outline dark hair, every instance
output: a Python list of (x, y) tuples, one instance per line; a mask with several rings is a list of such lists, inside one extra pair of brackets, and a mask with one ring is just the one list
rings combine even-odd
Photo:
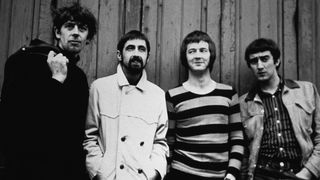
[(214, 43), (208, 34), (204, 32), (197, 30), (190, 33), (186, 36), (182, 42), (182, 44), (180, 50), (180, 59), (182, 64), (185, 68), (189, 69), (189, 66), (187, 61), (186, 52), (188, 44), (193, 43), (198, 43), (201, 41), (207, 42), (209, 46), (210, 57), (209, 68), (210, 72), (212, 71), (213, 65), (216, 58), (216, 48)]
[(146, 43), (148, 55), (149, 55), (150, 49), (150, 43), (147, 37), (141, 32), (137, 30), (132, 30), (126, 33), (126, 34), (122, 36), (117, 45), (117, 50), (121, 52), (119, 53), (122, 53), (122, 51), (126, 42), (130, 40), (139, 39), (144, 40)]
[[(274, 63), (279, 60), (280, 56), (280, 50), (278, 46), (272, 39), (260, 38), (259, 38), (250, 43), (247, 47), (245, 51), (245, 59), (247, 63), (247, 64), (250, 68), (249, 60), (250, 60), (249, 56), (253, 54), (266, 51), (270, 51), (271, 55), (273, 56), (274, 62)], [(277, 69), (280, 65), (280, 64), (277, 67)]]
[(62, 25), (66, 22), (71, 20), (72, 21), (80, 22), (88, 26), (88, 40), (92, 40), (97, 31), (97, 21), (95, 17), (87, 8), (83, 7), (78, 3), (73, 3), (71, 6), (59, 8), (60, 9), (52, 9), (53, 21), (53, 27), (59, 30), (61, 29)]

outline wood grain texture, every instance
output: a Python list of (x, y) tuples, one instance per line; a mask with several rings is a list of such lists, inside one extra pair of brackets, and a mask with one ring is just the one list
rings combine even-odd
[(91, 44), (85, 48), (81, 55), (82, 61), (78, 64), (86, 73), (90, 83), (97, 78), (115, 73), (118, 62), (116, 58), (116, 46), (120, 37), (126, 32), (133, 29), (139, 29), (147, 35), (150, 41), (151, 49), (149, 60), (147, 67), (148, 79), (157, 84), (165, 90), (176, 86), (186, 80), (186, 72), (181, 65), (179, 57), (181, 41), (191, 31), (200, 29), (208, 33), (215, 43), (217, 57), (211, 74), (214, 80), (234, 86), (240, 94), (247, 92), (255, 80), (244, 59), (245, 48), (256, 38), (263, 37), (274, 39), (279, 44), (282, 53), (281, 57), (282, 63), (279, 73), (284, 77), (311, 81), (320, 86), (320, 73), (316, 70), (320, 68), (320, 34), (319, 0), (200, 0), (70, 0), (13, 0), (9, 1), (1, 0), (0, 13), (0, 19), (2, 23), (0, 40), (4, 43), (0, 44), (0, 89), (3, 81), (3, 69), (6, 58), (20, 47), (29, 43), (31, 39), (38, 38), (53, 43), (52, 28), (51, 6), (56, 7), (61, 7), (75, 2), (79, 2), (90, 9), (97, 18), (99, 27), (97, 36), (93, 40)]

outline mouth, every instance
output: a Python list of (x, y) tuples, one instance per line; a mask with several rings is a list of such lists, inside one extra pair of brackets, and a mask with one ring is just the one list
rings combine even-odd
[(67, 41), (72, 45), (80, 45), (81, 43), (81, 41), (75, 40), (69, 40), (71, 41)]

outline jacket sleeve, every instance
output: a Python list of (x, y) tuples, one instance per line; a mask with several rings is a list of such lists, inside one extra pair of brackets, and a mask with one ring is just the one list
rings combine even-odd
[(168, 119), (166, 106), (165, 101), (164, 95), (163, 93), (163, 98), (161, 98), (160, 110), (158, 124), (154, 140), (153, 150), (151, 156), (151, 164), (152, 162), (154, 168), (160, 173), (161, 177), (161, 179), (163, 179), (166, 173), (167, 167), (167, 163), (166, 158), (168, 157), (169, 149), (166, 140), (166, 135), (168, 128)]
[(314, 135), (312, 140), (314, 144), (314, 145), (313, 151), (305, 166), (311, 173), (317, 177), (320, 177), (320, 98), (317, 90), (314, 84), (312, 84), (313, 92), (314, 104), (315, 108), (313, 114), (313, 120), (314, 128), (313, 126)]
[(89, 101), (87, 115), (85, 130), (84, 149), (87, 151), (86, 162), (87, 169), (89, 173), (91, 179), (96, 175), (98, 170), (99, 170), (102, 159), (103, 154), (99, 145), (99, 138), (100, 140), (99, 133), (99, 122), (98, 105), (97, 107), (98, 101), (98, 94), (96, 89), (93, 83), (90, 89), (89, 96)]

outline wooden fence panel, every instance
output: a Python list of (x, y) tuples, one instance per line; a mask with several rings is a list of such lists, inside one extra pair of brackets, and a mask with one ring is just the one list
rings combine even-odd
[(123, 1), (114, 0), (108, 1), (110, 0), (101, 0), (99, 7), (99, 25), (98, 38), (97, 36), (98, 42), (97, 68), (97, 77), (101, 77), (112, 74), (116, 72), (116, 67), (118, 63), (116, 56), (116, 48), (119, 37), (121, 32), (123, 32), (120, 28), (120, 21), (122, 17), (122, 14), (120, 14), (120, 7), (123, 7)]
[(2, 42), (0, 46), (0, 90), (2, 89), (2, 85), (4, 73), (5, 60), (6, 60), (8, 55), (8, 51), (9, 47), (8, 48), (10, 30), (11, 18), (11, 8), (12, 4), (11, 1), (1, 0), (0, 3), (0, 21), (2, 24), (0, 27), (1, 36), (0, 37), (0, 42)]
[(115, 72), (118, 62), (116, 58), (116, 45), (120, 36), (132, 29), (142, 30), (149, 38), (151, 45), (150, 60), (147, 67), (148, 79), (157, 84), (165, 90), (173, 87), (186, 80), (186, 73), (179, 60), (179, 54), (181, 42), (185, 35), (193, 30), (200, 29), (207, 32), (216, 44), (217, 56), (212, 73), (213, 80), (235, 86), (240, 94), (246, 92), (250, 87), (254, 79), (244, 60), (244, 50), (250, 42), (259, 37), (271, 38), (278, 42), (282, 52), (280, 74), (287, 78), (307, 80), (314, 82), (319, 86), (320, 82), (319, 74), (317, 70), (320, 66), (319, 57), (320, 26), (319, 19), (319, 1), (315, 0), (186, 0), (96, 0), (15, 0), (9, 1), (1, 0), (0, 19), (3, 24), (0, 28), (3, 35), (0, 39), (4, 42), (0, 46), (0, 82), (2, 87), (4, 63), (7, 57), (23, 45), (28, 44), (32, 38), (39, 38), (48, 42), (53, 42), (52, 31), (52, 19), (50, 11), (51, 6), (61, 7), (78, 1), (90, 9), (98, 19), (99, 30), (97, 35), (81, 54), (82, 61), (78, 64), (87, 74), (89, 83), (99, 77), (109, 75)]
[(125, 32), (127, 32), (131, 30), (140, 30), (140, 25), (141, 21), (140, 19), (142, 14), (141, 13), (141, 0), (125, 0)]
[(160, 48), (161, 45), (159, 41), (160, 39), (160, 35), (161, 13), (161, 8), (159, 5), (157, 0), (144, 0), (143, 5), (142, 28), (142, 30), (146, 35), (149, 39), (150, 43), (150, 54), (149, 59), (146, 70), (147, 68), (148, 80), (149, 80), (157, 84), (159, 84), (159, 74), (160, 70), (159, 66), (160, 62), (160, 58), (158, 57)]
[(297, 41), (296, 39), (297, 33), (295, 29), (295, 23), (296, 19), (295, 17), (297, 0), (284, 0), (283, 5), (283, 48), (282, 52), (283, 56), (282, 63), (284, 74), (283, 74), (285, 79), (286, 78), (297, 79), (298, 74), (297, 69), (298, 69), (297, 64)]
[(259, 37), (259, 1), (255, 0), (241, 0), (239, 10), (240, 19), (239, 20), (239, 67), (240, 71), (239, 76), (239, 93), (240, 95), (250, 89), (252, 82), (254, 82), (254, 78), (252, 74), (247, 66), (247, 64), (244, 59), (244, 55), (246, 47), (255, 39)]
[(163, 0), (161, 5), (163, 5), (162, 10), (161, 39), (161, 51), (160, 78), (159, 85), (165, 90), (172, 88), (178, 85), (179, 81), (179, 68), (180, 64), (179, 57), (179, 51), (181, 36), (181, 18), (182, 14), (181, 10), (182, 4), (182, 0), (174, 0), (176, 1), (168, 0)]
[(236, 29), (236, 15), (235, 17), (236, 9), (236, 4), (235, 0), (226, 0), (221, 3), (222, 8), (221, 16), (222, 14), (221, 25), (221, 37), (220, 35), (221, 41), (220, 39), (221, 45), (221, 67), (220, 65), (221, 73), (221, 82), (231, 85), (234, 87), (237, 84), (238, 80), (238, 61), (234, 58), (236, 58), (236, 33), (235, 35)]
[(10, 31), (9, 36), (9, 50), (8, 54), (12, 54), (13, 53), (21, 47), (21, 46), (29, 44), (30, 41), (32, 37), (33, 17), (34, 4), (34, 0), (29, 0), (23, 1), (23, 3), (22, 4), (20, 0), (12, 0), (11, 19)]
[(221, 19), (221, 1), (219, 0), (210, 0), (206, 2), (207, 15), (206, 20), (207, 18), (206, 27), (206, 31), (212, 39), (214, 42), (216, 46), (216, 58), (213, 69), (211, 73), (212, 78), (216, 81), (218, 82), (222, 81), (220, 79), (221, 69), (220, 71), (221, 57), (220, 59), (221, 54), (221, 50), (220, 45), (221, 47), (220, 39), (220, 35), (221, 27), (220, 29)]

